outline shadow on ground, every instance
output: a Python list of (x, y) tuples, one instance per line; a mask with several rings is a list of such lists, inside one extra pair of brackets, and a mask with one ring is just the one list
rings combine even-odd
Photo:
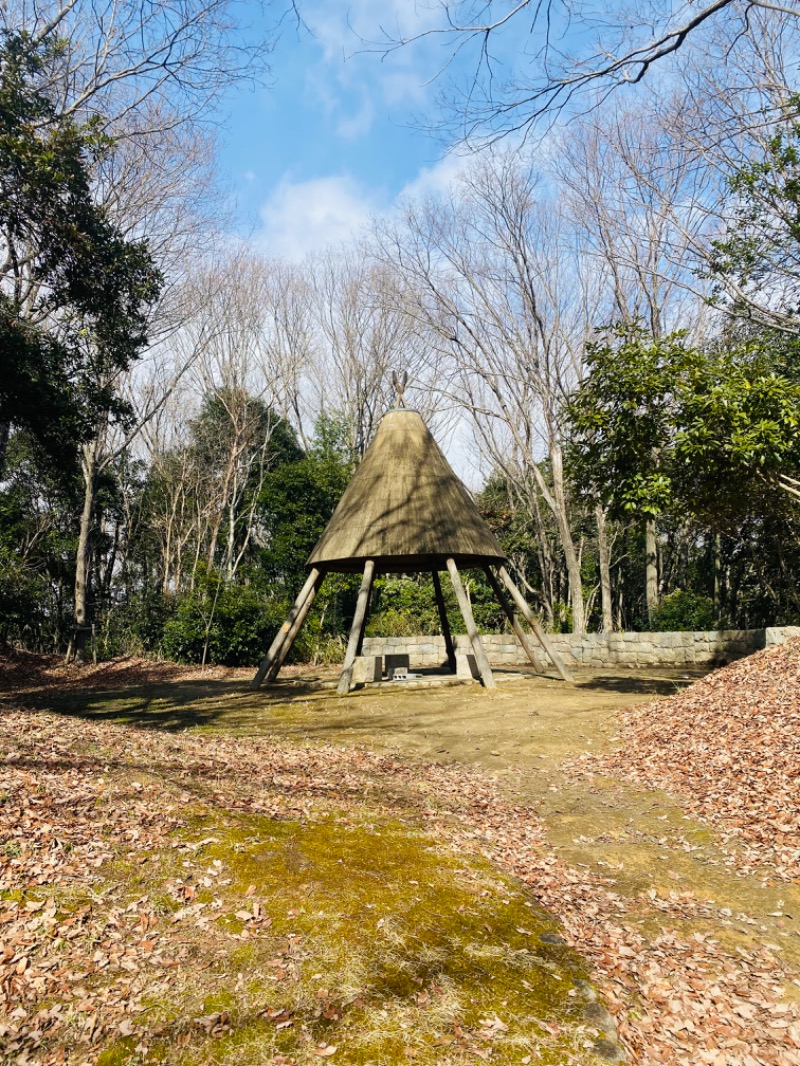
[(6, 685), (0, 707), (14, 705), (98, 721), (116, 722), (139, 728), (175, 731), (195, 729), (345, 742), (360, 741), (390, 746), (396, 733), (415, 734), (416, 755), (431, 756), (442, 752), (433, 735), (440, 732), (449, 740), (454, 729), (466, 734), (492, 732), (497, 714), (501, 712), (510, 741), (516, 731), (524, 740), (530, 712), (556, 716), (559, 721), (579, 722), (588, 711), (614, 709), (674, 693), (702, 674), (698, 671), (677, 673), (668, 671), (579, 673), (574, 684), (536, 675), (520, 667), (497, 672), (498, 689), (489, 693), (477, 684), (446, 685), (401, 682), (360, 689), (342, 698), (331, 689), (337, 674), (327, 669), (284, 679), (251, 692), (249, 675), (230, 678), (187, 676), (168, 664), (158, 664), (151, 674), (116, 672), (107, 678), (94, 672), (82, 688), (80, 673), (71, 677), (63, 686), (54, 679), (43, 683)]
[(386, 706), (394, 719), (398, 702), (403, 702), (403, 718), (440, 712), (447, 704), (476, 706), (512, 698), (514, 703), (545, 702), (567, 712), (571, 704), (622, 695), (626, 698), (618, 706), (672, 694), (701, 676), (701, 672), (592, 673), (578, 674), (574, 685), (517, 670), (496, 673), (501, 686), (491, 695), (479, 685), (451, 687), (400, 683), (377, 690), (366, 686), (343, 698), (335, 695), (329, 687), (336, 675), (330, 672), (315, 673), (265, 686), (253, 693), (245, 679), (164, 678), (163, 674), (151, 683), (124, 685), (125, 677), (114, 676), (114, 687), (104, 688), (102, 684), (83, 689), (74, 684), (64, 691), (53, 685), (30, 689), (17, 696), (0, 697), (0, 706), (21, 702), (28, 708), (103, 721), (114, 721), (137, 727), (176, 731), (199, 728), (247, 733), (286, 732), (287, 714), (293, 707), (301, 714), (305, 733), (338, 733), (341, 729), (371, 732)]

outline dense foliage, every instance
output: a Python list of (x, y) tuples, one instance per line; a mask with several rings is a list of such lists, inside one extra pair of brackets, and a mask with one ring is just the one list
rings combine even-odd
[(146, 343), (146, 312), (158, 293), (161, 281), (144, 240), (128, 240), (97, 203), (92, 184), (92, 168), (112, 145), (95, 118), (82, 125), (62, 115), (45, 87), (49, 68), (58, 65), (63, 48), (57, 40), (34, 41), (24, 32), (3, 31), (0, 37), (0, 236), (4, 258), (0, 304), (0, 473), (10, 428), (25, 429), (31, 442), (41, 449), (51, 463), (63, 468), (75, 462), (78, 443), (90, 434), (99, 410), (121, 417), (127, 409), (108, 389), (109, 374), (127, 367)]

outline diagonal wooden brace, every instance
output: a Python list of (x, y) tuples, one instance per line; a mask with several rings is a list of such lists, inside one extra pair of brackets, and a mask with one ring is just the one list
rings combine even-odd
[(269, 673), (268, 681), (274, 680), (300, 629), (308, 613), (324, 576), (318, 569), (313, 567), (306, 582), (300, 592), (286, 620), (276, 635), (250, 686), (251, 690), (257, 690)]
[(431, 575), (433, 583), (435, 598), (440, 620), (440, 624), (445, 644), (448, 663), (451, 669), (455, 674), (457, 667), (455, 650), (440, 581), (439, 576), (437, 571), (432, 571)]
[(367, 560), (364, 570), (364, 574), (358, 596), (353, 622), (351, 628), (342, 672), (337, 689), (338, 695), (346, 695), (350, 690), (352, 681), (353, 667), (361, 641), (366, 618), (375, 569), (375, 564), (373, 560)]
[(487, 566), (484, 571), (498, 601), (509, 621), (514, 632), (537, 673), (543, 674), (545, 669), (528, 635), (522, 628), (511, 605), (491, 569)]
[(504, 566), (499, 568), (499, 576), (520, 612), (528, 623), (543, 649), (552, 661), (561, 678), (566, 681), (571, 682), (575, 679), (564, 663), (561, 657), (547, 637), (526, 601), (506, 570)]

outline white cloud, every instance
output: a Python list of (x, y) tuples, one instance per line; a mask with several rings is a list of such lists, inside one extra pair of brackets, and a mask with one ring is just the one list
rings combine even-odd
[(382, 71), (381, 82), (383, 97), (387, 105), (394, 106), (401, 105), (405, 107), (423, 107), (428, 101), (430, 94), (430, 88), (425, 82), (422, 72), (412, 68), (403, 70), (397, 69)]
[[(338, 0), (312, 0), (303, 10), (303, 17), (312, 31), (320, 60), (306, 71), (306, 89), (322, 112), (336, 116), (334, 128), (343, 139), (352, 140), (369, 132), (381, 107), (388, 109), (416, 107), (422, 109), (430, 102), (431, 89), (423, 72), (427, 65), (419, 48), (405, 47), (382, 52), (392, 38), (412, 37), (435, 24), (439, 16), (434, 5), (409, 5), (407, 0), (383, 0), (377, 17), (374, 0), (353, 0), (344, 8)], [(354, 105), (354, 99), (361, 101), (360, 106)]]
[(268, 255), (297, 262), (310, 253), (318, 252), (330, 245), (345, 244), (362, 234), (376, 215), (391, 215), (404, 201), (446, 195), (467, 171), (471, 157), (452, 152), (431, 166), (423, 166), (415, 177), (404, 185), (395, 199), (391, 200), (348, 174), (333, 174), (296, 182), (287, 174), (278, 183), (259, 212), (261, 227), (256, 239)]
[(469, 156), (454, 152), (450, 152), (437, 162), (429, 167), (423, 167), (415, 177), (403, 187), (398, 199), (407, 200), (415, 200), (447, 194), (450, 189), (462, 176), (468, 167)]
[(324, 48), (327, 58), (357, 55), (372, 43), (377, 45), (402, 38), (408, 39), (440, 25), (442, 20), (441, 11), (436, 4), (411, 4), (406, 0), (383, 0), (377, 8), (374, 0), (352, 0), (345, 6), (338, 0), (317, 0), (316, 3), (304, 8), (303, 15)]
[(286, 174), (273, 191), (259, 213), (262, 227), (257, 239), (268, 255), (297, 262), (312, 252), (348, 242), (360, 235), (376, 215), (389, 215), (401, 202), (446, 194), (464, 173), (469, 163), (469, 156), (450, 153), (437, 163), (421, 169), (417, 175), (403, 187), (392, 203), (348, 174), (336, 174), (303, 181), (294, 181)]
[(269, 255), (297, 261), (312, 252), (351, 240), (367, 225), (371, 216), (380, 206), (360, 184), (348, 175), (333, 175), (294, 183), (287, 176), (278, 184), (260, 212), (263, 228), (258, 241)]

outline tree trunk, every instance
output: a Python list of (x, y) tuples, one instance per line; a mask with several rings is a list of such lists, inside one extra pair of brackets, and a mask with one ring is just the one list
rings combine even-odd
[(81, 659), (91, 626), (88, 607), (89, 597), (92, 522), (94, 513), (97, 475), (95, 441), (83, 447), (82, 468), (84, 479), (84, 499), (80, 522), (76, 561), (74, 597), (74, 634), (72, 643), (67, 655), (68, 660)]
[(570, 605), (572, 609), (572, 629), (574, 634), (583, 634), (585, 630), (585, 611), (580, 562), (569, 525), (563, 476), (563, 460), (560, 447), (552, 444), (550, 451), (555, 506), (554, 514), (558, 527), (567, 571)]
[(645, 565), (646, 577), (645, 584), (647, 619), (648, 625), (652, 624), (653, 615), (658, 605), (659, 600), (658, 591), (658, 566), (656, 532), (655, 522), (649, 519), (645, 524)]
[(617, 572), (617, 580), (616, 584), (617, 590), (617, 621), (616, 626), (619, 631), (624, 631), (625, 627), (625, 575), (623, 566), (618, 565)]
[(10, 435), (10, 423), (6, 422), (0, 422), (0, 480), (2, 480), (4, 474), (6, 458), (7, 447)]
[[(539, 495), (533, 486), (527, 498), (531, 501), (530, 511), (535, 524), (536, 532), (536, 551), (542, 578), (542, 585), (538, 591), (545, 617), (546, 628), (551, 631), (554, 629), (555, 605), (554, 573), (556, 568), (554, 564), (552, 548), (542, 515), (539, 499)], [(518, 562), (515, 568), (518, 574), (522, 574), (522, 568)], [(512, 500), (509, 504), (514, 505)]]
[(602, 620), (602, 632), (607, 633), (613, 632), (612, 590), (611, 575), (610, 571), (611, 563), (611, 553), (608, 540), (606, 516), (602, 506), (598, 504), (595, 511), (598, 535), (598, 553), (600, 577)]
[(713, 538), (712, 545), (713, 585), (713, 604), (719, 620), (722, 612), (722, 559), (721, 538), (719, 534), (715, 534)]

